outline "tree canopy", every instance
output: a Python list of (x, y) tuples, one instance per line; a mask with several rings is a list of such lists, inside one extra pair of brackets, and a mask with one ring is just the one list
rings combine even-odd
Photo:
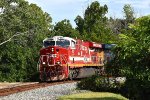
[[(138, 100), (150, 98), (149, 95), (150, 91), (150, 84), (149, 86), (150, 78), (150, 16), (143, 16), (143, 17), (136, 19), (134, 24), (130, 24), (129, 28), (131, 29), (124, 32), (126, 33), (119, 34), (119, 40), (117, 44), (117, 47), (114, 49), (115, 57), (111, 64), (111, 68), (110, 72), (114, 73), (112, 74), (118, 76), (123, 76), (127, 77), (126, 88), (127, 89), (128, 89), (129, 94), (129, 98)], [(110, 69), (109, 67), (108, 70)]]
[(108, 20), (106, 16), (107, 11), (108, 13), (108, 9), (107, 5), (101, 6), (99, 2), (97, 1), (92, 2), (90, 5), (89, 5), (85, 11), (84, 16), (83, 14), (84, 18), (82, 18), (82, 17), (78, 15), (75, 20), (76, 25), (77, 25), (76, 29), (77, 29), (84, 40), (94, 41), (97, 42), (101, 42), (101, 43), (103, 42), (108, 43), (113, 42), (110, 40), (114, 40), (111, 38), (113, 38), (113, 34), (109, 28), (107, 26), (107, 20)]
[(132, 8), (130, 4), (125, 4), (123, 8), (123, 11), (125, 16), (124, 16), (127, 21), (127, 23), (133, 23), (133, 22), (135, 18), (135, 14), (134, 16), (135, 12), (134, 14), (134, 9)]
[(1, 0), (0, 3), (1, 12), (0, 15), (0, 42), (6, 41), (7, 40), (13, 36), (15, 36), (8, 42), (0, 46), (0, 81), (29, 81), (29, 80), (35, 72), (36, 71), (36, 67), (39, 56), (39, 50), (41, 47), (42, 40), (50, 33), (49, 31), (51, 28), (51, 23), (52, 19), (49, 15), (49, 14), (42, 11), (40, 7), (39, 7), (34, 4), (28, 4), (28, 2), (23, 0)]
[(75, 38), (79, 36), (78, 32), (73, 28), (69, 20), (65, 19), (57, 23), (56, 24), (54, 27), (53, 31), (54, 35), (59, 35), (63, 36), (74, 37)]

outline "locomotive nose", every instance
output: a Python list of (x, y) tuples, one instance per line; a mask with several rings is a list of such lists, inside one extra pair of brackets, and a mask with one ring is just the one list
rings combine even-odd
[(44, 48), (40, 50), (41, 60), (43, 65), (45, 65), (52, 66), (56, 64), (60, 64), (59, 57), (59, 48), (53, 47), (46, 47), (48, 48)]
[(46, 55), (51, 54), (55, 54), (55, 50), (56, 52), (55, 47), (48, 47), (46, 48), (42, 48), (40, 51), (40, 55)]

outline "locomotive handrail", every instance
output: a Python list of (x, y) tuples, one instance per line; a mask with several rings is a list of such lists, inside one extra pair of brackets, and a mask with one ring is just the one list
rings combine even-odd
[(40, 69), (40, 57), (37, 64), (37, 71), (41, 70)]
[[(46, 61), (47, 59), (47, 65), (50, 66), (54, 66), (54, 64), (49, 64), (49, 61), (48, 61), (51, 56), (52, 55), (41, 55), (40, 58), (41, 62), (43, 62), (43, 57), (46, 56), (47, 57)], [(55, 63), (55, 62), (54, 61), (54, 63)]]

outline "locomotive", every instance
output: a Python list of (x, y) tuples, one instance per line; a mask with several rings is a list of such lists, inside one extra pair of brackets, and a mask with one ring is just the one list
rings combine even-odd
[(43, 81), (55, 81), (59, 80), (72, 79), (86, 77), (95, 74), (103, 74), (104, 70), (104, 51), (101, 44), (89, 41), (85, 41), (68, 37), (59, 36), (55, 36), (53, 37), (44, 39), (43, 42), (43, 46), (40, 50), (40, 55), (38, 67), (40, 74), (40, 80)]

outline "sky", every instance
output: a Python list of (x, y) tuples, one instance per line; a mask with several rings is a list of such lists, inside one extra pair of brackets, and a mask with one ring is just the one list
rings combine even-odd
[[(74, 21), (77, 15), (83, 16), (84, 12), (88, 5), (90, 5), (93, 1), (97, 1), (95, 0), (25, 0), (29, 2), (29, 3), (33, 3), (42, 8), (42, 10), (50, 14), (51, 18), (52, 16), (53, 24), (54, 24), (64, 19), (69, 19), (74, 28), (76, 25)], [(150, 14), (150, 0), (97, 0), (100, 4), (102, 7), (105, 3), (108, 7), (108, 12), (107, 16), (109, 17), (118, 18), (123, 18), (123, 6), (126, 4), (131, 4), (131, 5), (134, 9), (135, 14), (137, 14), (134, 16), (138, 17)]]

